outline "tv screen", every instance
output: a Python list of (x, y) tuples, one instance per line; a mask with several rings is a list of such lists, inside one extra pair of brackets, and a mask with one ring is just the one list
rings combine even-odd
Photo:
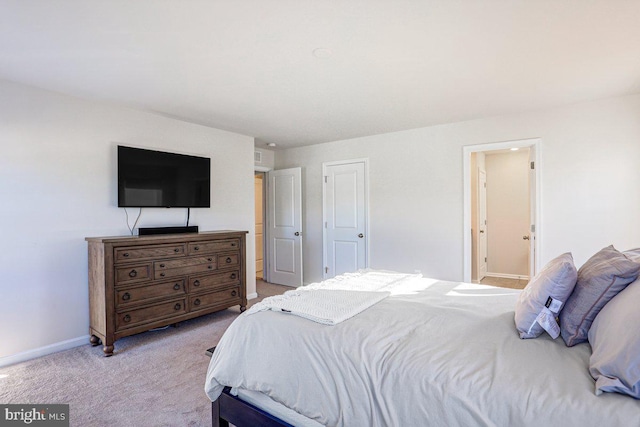
[(118, 146), (118, 207), (210, 207), (210, 159), (201, 157), (122, 146)]

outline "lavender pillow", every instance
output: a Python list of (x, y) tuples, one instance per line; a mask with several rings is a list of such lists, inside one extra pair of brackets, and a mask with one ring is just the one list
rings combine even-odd
[(640, 262), (640, 248), (635, 248), (637, 249), (633, 249), (625, 251), (622, 253), (625, 255), (629, 258), (636, 261)]
[(588, 334), (588, 340), (592, 348), (592, 354), (590, 358), (590, 373), (596, 381), (596, 394), (600, 395), (604, 392), (614, 392), (626, 394), (640, 400), (640, 328), (636, 325), (640, 325), (640, 279), (629, 285), (607, 304), (596, 317)]
[(576, 283), (577, 273), (571, 253), (565, 253), (552, 260), (532, 279), (521, 293), (515, 306), (515, 323), (521, 339), (537, 338), (545, 329), (555, 340), (559, 333), (555, 317), (560, 311), (564, 303), (571, 293)]
[(560, 316), (561, 335), (567, 346), (572, 346), (582, 342), (586, 342), (589, 329), (593, 321), (602, 308), (615, 296), (638, 277), (640, 270), (640, 262), (633, 261), (623, 254), (616, 250), (612, 245), (603, 249), (590, 258), (579, 270), (577, 283)]

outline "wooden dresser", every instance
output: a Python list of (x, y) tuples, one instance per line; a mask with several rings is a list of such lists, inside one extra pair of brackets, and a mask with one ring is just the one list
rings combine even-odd
[(91, 344), (95, 346), (102, 342), (105, 356), (112, 356), (116, 339), (172, 324), (237, 305), (244, 311), (247, 304), (246, 294), (245, 253), (246, 231), (216, 231), (187, 234), (86, 238), (88, 245), (90, 322)]

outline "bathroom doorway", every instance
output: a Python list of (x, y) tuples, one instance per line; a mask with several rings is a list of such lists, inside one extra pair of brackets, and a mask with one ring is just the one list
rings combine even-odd
[(464, 147), (464, 228), (464, 281), (522, 288), (535, 273), (540, 244), (540, 230), (536, 223), (539, 216), (539, 194), (536, 190), (539, 179), (539, 139), (468, 146)]

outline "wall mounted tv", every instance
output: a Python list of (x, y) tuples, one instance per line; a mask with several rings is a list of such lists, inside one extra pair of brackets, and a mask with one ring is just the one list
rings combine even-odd
[(197, 208), (210, 207), (210, 158), (201, 157), (122, 146), (118, 146), (118, 207), (178, 207)]

